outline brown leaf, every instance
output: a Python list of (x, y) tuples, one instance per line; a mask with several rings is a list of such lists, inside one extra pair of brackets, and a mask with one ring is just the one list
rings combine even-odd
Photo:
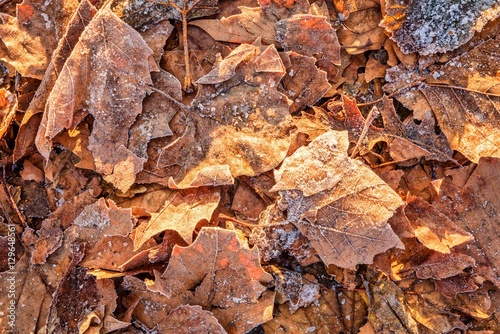
[(215, 317), (209, 311), (205, 311), (199, 306), (183, 305), (172, 310), (166, 318), (156, 326), (156, 330), (160, 333), (174, 332), (180, 334), (225, 334), (226, 332)]
[(416, 268), (416, 274), (418, 278), (425, 279), (432, 278), (437, 280), (457, 275), (463, 272), (464, 269), (475, 266), (475, 260), (469, 256), (459, 253), (446, 254), (434, 253), (424, 262)]
[(387, 14), (380, 24), (389, 32), (391, 37), (405, 53), (418, 52), (425, 55), (453, 50), (470, 40), (475, 32), (480, 32), (486, 23), (500, 15), (499, 8), (490, 1), (484, 0), (471, 2), (462, 0), (454, 2), (443, 0), (435, 1), (427, 0), (416, 2), (410, 1), (386, 0)]
[(286, 59), (285, 63), (286, 73), (282, 79), (283, 91), (292, 102), (290, 109), (290, 113), (294, 114), (305, 107), (314, 105), (331, 87), (326, 77), (326, 72), (319, 70), (315, 64), (316, 58), (306, 56), (293, 52), (282, 53), (282, 57)]
[(138, 249), (147, 241), (154, 236), (164, 231), (169, 230), (177, 231), (188, 244), (191, 244), (193, 231), (198, 223), (203, 220), (210, 221), (213, 212), (219, 204), (220, 198), (220, 193), (217, 189), (209, 188), (195, 188), (197, 189), (184, 190), (180, 191), (176, 190), (171, 191), (163, 206), (157, 213), (153, 213), (149, 222), (139, 225), (134, 231), (133, 237), (134, 243), (134, 249)]
[[(85, 308), (89, 309), (97, 306), (99, 300), (102, 296), (98, 290), (95, 277), (86, 274), (85, 268), (76, 266), (84, 256), (85, 245), (81, 244), (73, 247), (73, 258), (67, 270), (57, 288), (54, 294), (50, 312), (47, 323), (47, 330), (51, 332), (61, 332), (76, 333), (78, 328), (78, 323), (83, 313)], [(78, 286), (78, 289), (73, 288)]]
[(272, 190), (280, 192), (287, 205), (287, 221), (295, 225), (310, 241), (325, 264), (333, 264), (345, 268), (352, 268), (361, 263), (372, 263), (373, 256), (393, 247), (403, 247), (401, 242), (386, 222), (402, 203), (398, 195), (369, 169), (357, 160), (350, 159), (347, 155), (348, 141), (346, 132), (329, 131), (312, 141), (309, 146), (300, 148), (283, 162), (282, 166), (275, 172), (276, 184)]
[(264, 43), (269, 44), (275, 44), (275, 25), (280, 19), (287, 18), (294, 14), (303, 13), (307, 13), (309, 8), (309, 1), (301, 0), (286, 1), (274, 0), (268, 1), (259, 1), (261, 7), (251, 8), (242, 6), (238, 9), (243, 13), (234, 15), (218, 20), (198, 20), (190, 23), (203, 29), (213, 38), (218, 41), (237, 43), (253, 43), (257, 38), (261, 38)]
[(369, 299), (369, 305), (370, 313), (368, 318), (377, 332), (391, 331), (395, 333), (419, 333), (417, 324), (411, 315), (410, 311), (405, 302), (403, 292), (398, 288), (396, 284), (383, 275), (379, 275), (374, 271), (367, 272), (367, 282), (365, 282)]
[(200, 305), (205, 309), (210, 310), (228, 333), (243, 333), (260, 324), (271, 319), (274, 299), (274, 293), (264, 293), (266, 289), (262, 284), (270, 282), (272, 278), (260, 265), (257, 248), (251, 250), (238, 239), (235, 232), (216, 228), (203, 228), (194, 243), (187, 248), (175, 246), (172, 257), (167, 268), (161, 277), (158, 276), (152, 289), (174, 300), (180, 300), (189, 296), (194, 299), (194, 304)]
[(419, 241), (423, 243), (427, 247), (441, 253), (450, 253), (450, 249), (463, 243), (473, 240), (473, 236), (465, 230), (461, 228), (430, 204), (419, 197), (409, 202), (405, 207), (404, 211), (413, 229), (413, 232)]
[(382, 15), (379, 1), (372, 1), (356, 1), (356, 10), (349, 13), (349, 17), (341, 19), (343, 27), (337, 31), (338, 37), (341, 45), (345, 47), (346, 51), (350, 54), (361, 54), (369, 50), (379, 50), (387, 39), (383, 28), (379, 26)]
[[(36, 144), (41, 153), (47, 158), (51, 149), (51, 141), (61, 130), (73, 128), (89, 112), (94, 118), (93, 128), (88, 147), (94, 156), (97, 172), (102, 174), (106, 180), (122, 191), (126, 191), (134, 182), (136, 173), (141, 170), (144, 159), (138, 157), (126, 148), (128, 137), (128, 130), (141, 110), (141, 103), (146, 93), (147, 85), (152, 84), (149, 72), (156, 67), (149, 60), (153, 53), (137, 32), (118, 19), (109, 9), (102, 9), (93, 19), (86, 28), (65, 64), (48, 98), (43, 120), (37, 136)], [(122, 35), (127, 35), (131, 39), (123, 39)], [(115, 152), (111, 156), (108, 152)]]
[[(317, 302), (311, 304), (303, 308), (299, 308), (296, 312), (292, 313), (287, 304), (278, 305), (276, 314), (272, 320), (262, 325), (266, 334), (281, 333), (291, 334), (300, 333), (307, 333), (311, 332), (321, 334), (357, 333), (360, 323), (365, 321), (364, 319), (367, 313), (365, 301), (363, 301), (356, 292), (356, 305), (349, 309), (343, 306), (351, 306), (344, 296), (333, 289), (325, 289), (321, 291), (321, 295)], [(350, 326), (351, 322), (356, 325)]]
[(292, 51), (310, 57), (315, 57), (317, 61), (318, 67), (326, 72), (329, 80), (334, 80), (339, 70), (334, 65), (340, 65), (340, 45), (336, 34), (326, 17), (304, 14), (299, 14), (286, 19), (276, 22), (276, 40), (281, 43), (285, 51)]
[(36, 129), (39, 125), (42, 117), (38, 114), (43, 112), (50, 93), (62, 69), (67, 58), (78, 41), (81, 34), (98, 10), (87, 0), (81, 2), (68, 23), (66, 30), (52, 56), (39, 87), (35, 95), (31, 101), (22, 121), (14, 150), (13, 157), (15, 162), (25, 155), (30, 147), (35, 143)]
[(58, 44), (58, 40), (63, 34), (67, 24), (78, 5), (78, 1), (74, 0), (59, 0), (46, 3), (35, 0), (26, 0), (17, 6), (16, 14), (16, 18), (10, 16), (4, 13), (0, 13), (0, 38), (8, 50), (6, 54), (0, 54), (0, 59), (11, 65), (24, 76), (41, 79), (50, 61), (53, 52), (56, 48)]
[[(274, 168), (285, 156), (290, 144), (291, 117), (288, 111), (287, 98), (277, 91), (277, 84), (284, 73), (284, 67), (274, 46), (270, 46), (262, 50), (256, 46), (244, 44), (237, 48), (216, 67), (198, 81), (199, 87), (198, 93), (192, 104), (192, 111), (183, 110), (170, 122), (175, 135), (167, 141), (152, 141), (148, 150), (149, 159), (144, 172), (140, 174), (139, 182), (159, 182), (173, 188), (183, 188), (232, 184), (234, 178), (242, 175), (253, 176)], [(267, 86), (271, 81), (275, 84)], [(173, 123), (178, 127), (173, 129)]]
[(0, 91), (0, 138), (3, 138), (4, 134), (8, 129), (17, 109), (17, 96), (3, 88)]
[[(388, 77), (390, 84), (384, 86), (384, 90), (395, 95), (397, 99), (421, 116), (430, 109), (434, 112), (440, 128), (447, 138), (451, 148), (458, 151), (470, 160), (477, 163), (480, 157), (500, 157), (499, 109), (499, 101), (497, 83), (496, 68), (491, 66), (498, 61), (496, 54), (500, 47), (500, 34), (482, 43), (470, 43), (469, 50), (442, 66), (437, 68), (427, 76), (415, 71), (409, 72), (403, 67), (398, 66), (388, 71)], [(419, 85), (424, 79), (426, 84)], [(412, 89), (413, 85), (418, 88)]]

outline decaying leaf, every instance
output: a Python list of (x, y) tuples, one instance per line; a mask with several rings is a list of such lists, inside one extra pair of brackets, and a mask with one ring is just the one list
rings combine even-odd
[(356, 305), (348, 305), (346, 298), (336, 291), (332, 289), (326, 289), (321, 291), (321, 295), (317, 302), (311, 304), (304, 308), (300, 308), (294, 313), (290, 312), (288, 305), (284, 304), (278, 306), (275, 317), (270, 321), (263, 325), (265, 334), (282, 333), (290, 334), (299, 333), (318, 333), (325, 334), (356, 333), (367, 314), (366, 304), (356, 292)]
[(17, 6), (16, 11), (16, 17), (12, 17), (4, 13), (0, 13), (0, 38), (5, 46), (0, 53), (0, 59), (11, 65), (24, 76), (41, 79), (50, 61), (53, 52), (56, 48), (60, 38), (64, 33), (67, 24), (78, 5), (78, 1), (74, 0), (59, 0), (46, 3), (34, 0), (26, 0)]
[(281, 20), (276, 23), (276, 39), (283, 47), (287, 51), (292, 51), (310, 57), (316, 57), (317, 61), (318, 67), (326, 72), (329, 79), (332, 80), (336, 77), (338, 70), (334, 65), (340, 65), (340, 45), (336, 34), (326, 17), (304, 14), (291, 16), (290, 18)]
[(348, 141), (346, 132), (329, 131), (313, 140), (307, 147), (300, 148), (283, 162), (282, 166), (275, 172), (276, 184), (272, 190), (280, 192), (287, 206), (287, 221), (295, 225), (310, 241), (325, 264), (333, 264), (345, 268), (352, 268), (361, 263), (371, 263), (374, 255), (393, 247), (403, 247), (401, 242), (386, 222), (402, 203), (398, 195), (363, 164), (346, 156)]
[(432, 0), (416, 1), (406, 0), (402, 1), (396, 0), (386, 0), (386, 9), (387, 13), (381, 24), (389, 33), (391, 37), (405, 53), (418, 52), (425, 55), (453, 50), (470, 40), (475, 32), (480, 32), (487, 22), (500, 15), (500, 6), (494, 1), (485, 0), (475, 1), (462, 0), (458, 1), (442, 0)]
[(472, 235), (457, 225), (434, 207), (421, 198), (417, 198), (408, 203), (405, 207), (405, 214), (409, 221), (415, 235), (420, 242), (430, 249), (443, 253), (450, 253), (450, 249), (463, 243), (473, 240)]
[(285, 61), (286, 73), (282, 80), (283, 91), (292, 102), (290, 109), (290, 113), (294, 114), (305, 107), (314, 105), (331, 87), (326, 77), (326, 72), (319, 70), (315, 64), (316, 58), (306, 56), (293, 52), (288, 52), (281, 55), (289, 61)]
[(404, 300), (403, 292), (398, 288), (396, 284), (384, 276), (375, 278), (377, 273), (370, 270), (367, 274), (367, 280), (375, 282), (371, 284), (365, 281), (369, 303), (369, 311), (370, 309), (369, 319), (375, 330), (379, 332), (391, 331), (397, 333), (406, 333), (413, 334), (419, 333), (416, 321), (412, 317), (409, 309)]
[(308, 1), (304, 0), (291, 1), (271, 0), (265, 1), (259, 1), (261, 7), (252, 8), (243, 6), (238, 8), (242, 13), (218, 20), (198, 20), (190, 23), (204, 29), (214, 40), (236, 43), (251, 43), (260, 37), (265, 44), (275, 44), (275, 24), (281, 19), (287, 18), (294, 14), (304, 13), (308, 13), (309, 5)]
[(193, 231), (198, 223), (203, 220), (210, 221), (213, 212), (219, 203), (220, 197), (219, 191), (215, 189), (197, 188), (188, 190), (172, 190), (170, 193), (163, 206), (158, 212), (153, 214), (149, 222), (139, 225), (134, 231), (133, 237), (134, 243), (134, 248), (137, 249), (142, 246), (145, 242), (157, 234), (166, 230), (173, 230), (178, 232), (185, 241), (189, 244), (191, 243)]
[(274, 46), (265, 47), (243, 44), (237, 48), (208, 74), (198, 80), (199, 90), (190, 110), (181, 110), (171, 123), (175, 121), (178, 128), (172, 131), (177, 132), (169, 141), (152, 141), (148, 150), (149, 159), (144, 172), (137, 178), (139, 182), (160, 182), (172, 188), (183, 188), (232, 184), (234, 177), (243, 175), (252, 176), (270, 170), (283, 160), (290, 144), (291, 118), (286, 97), (277, 91), (277, 85), (284, 73), (284, 67)]
[[(41, 153), (47, 158), (51, 150), (51, 140), (61, 131), (75, 127), (88, 112), (94, 117), (93, 130), (89, 140), (89, 148), (94, 157), (97, 172), (102, 174), (106, 180), (122, 191), (126, 191), (133, 184), (136, 174), (141, 170), (144, 160), (138, 157), (126, 148), (128, 137), (128, 130), (141, 110), (141, 102), (146, 94), (147, 84), (152, 84), (149, 71), (157, 67), (150, 59), (152, 52), (137, 32), (125, 24), (108, 9), (102, 9), (93, 19), (86, 28), (65, 64), (49, 96), (41, 126), (38, 132), (36, 144)], [(123, 34), (130, 38), (122, 39)], [(115, 152), (111, 156), (108, 152)]]
[(156, 330), (160, 333), (173, 332), (181, 334), (189, 334), (193, 333), (206, 334), (225, 334), (226, 332), (213, 315), (209, 311), (205, 311), (199, 306), (184, 305), (178, 307), (170, 312), (168, 316), (160, 323), (156, 326)]
[(272, 278), (270, 274), (265, 272), (260, 265), (257, 248), (251, 250), (239, 240), (235, 232), (216, 228), (203, 228), (194, 243), (187, 248), (175, 246), (171, 260), (163, 275), (157, 277), (154, 283), (149, 288), (179, 303), (190, 300), (191, 305), (196, 304), (211, 311), (228, 333), (243, 333), (258, 325), (271, 319), (275, 293), (265, 292), (266, 288), (262, 284), (270, 282)]
[[(480, 157), (500, 157), (499, 111), (498, 80), (496, 69), (492, 64), (496, 64), (498, 60), (497, 54), (500, 49), (500, 34), (480, 44), (471, 46), (470, 50), (462, 54), (425, 76), (416, 72), (410, 72), (399, 66), (388, 71), (388, 78), (391, 83), (383, 87), (388, 93), (396, 93), (396, 98), (420, 115), (424, 115), (427, 110), (432, 110), (438, 122), (440, 128), (447, 138), (451, 148), (458, 151), (470, 160), (477, 163)], [(425, 80), (426, 84), (416, 85)], [(412, 89), (413, 85), (418, 88)]]

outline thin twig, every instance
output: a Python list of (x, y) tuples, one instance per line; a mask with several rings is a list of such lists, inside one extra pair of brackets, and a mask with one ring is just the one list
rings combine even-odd
[(369, 128), (374, 119), (380, 114), (380, 113), (376, 107), (373, 107), (370, 111), (366, 118), (365, 123), (359, 138), (350, 157), (350, 158), (354, 158), (357, 154), (363, 141), (368, 133)]
[(25, 221), (16, 204), (13, 199), (9, 189), (8, 188), (5, 176), (5, 166), (2, 166), (2, 176), (1, 181), (3, 189), (6, 195), (7, 200), (9, 204), (18, 217), (22, 225), (25, 229), (28, 227)]

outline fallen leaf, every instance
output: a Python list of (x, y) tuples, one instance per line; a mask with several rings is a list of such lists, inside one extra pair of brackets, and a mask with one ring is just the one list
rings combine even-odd
[(306, 56), (293, 52), (288, 52), (281, 55), (288, 61), (284, 61), (286, 69), (286, 73), (281, 81), (283, 88), (283, 92), (292, 102), (289, 113), (294, 114), (308, 106), (314, 105), (331, 87), (326, 77), (326, 72), (319, 70), (315, 64), (316, 58)]
[(213, 212), (219, 204), (220, 198), (220, 192), (216, 189), (197, 188), (186, 190), (172, 190), (161, 209), (156, 213), (152, 214), (150, 221), (141, 224), (134, 230), (133, 237), (135, 251), (139, 248), (147, 241), (154, 236), (164, 231), (169, 230), (177, 231), (187, 244), (191, 244), (193, 231), (198, 223), (204, 220), (209, 222)]
[(340, 65), (340, 45), (336, 34), (331, 25), (324, 16), (317, 16), (306, 14), (298, 14), (286, 19), (281, 20), (276, 23), (276, 39), (286, 51), (292, 51), (310, 57), (315, 57), (318, 67), (326, 72), (329, 80), (333, 80), (336, 76), (339, 70), (334, 65)]
[(413, 232), (419, 241), (423, 243), (427, 247), (441, 253), (450, 253), (450, 249), (456, 246), (473, 240), (473, 236), (465, 230), (461, 228), (434, 207), (421, 198), (416, 198), (408, 203), (405, 207), (404, 211), (413, 229)]
[[(37, 148), (47, 159), (51, 149), (51, 140), (61, 131), (74, 127), (89, 112), (94, 118), (93, 128), (88, 146), (94, 157), (97, 172), (102, 174), (106, 180), (122, 191), (126, 191), (134, 183), (135, 175), (141, 170), (144, 159), (139, 158), (125, 147), (128, 139), (128, 130), (141, 110), (141, 103), (146, 93), (147, 85), (152, 83), (149, 72), (156, 67), (148, 60), (153, 54), (137, 32), (118, 19), (109, 9), (102, 9), (93, 19), (86, 28), (65, 64), (48, 98), (43, 120), (36, 141)], [(120, 37), (125, 34), (131, 38), (124, 40)], [(116, 154), (110, 155), (111, 150)], [(113, 44), (107, 41), (114, 40)]]
[(497, 5), (487, 0), (483, 0), (471, 2), (462, 0), (453, 2), (446, 0), (433, 1), (427, 0), (416, 2), (406, 0), (402, 1), (386, 0), (386, 7), (387, 14), (380, 23), (387, 31), (404, 53), (418, 52), (425, 55), (453, 50), (470, 40), (475, 32), (480, 32), (488, 21), (498, 17), (500, 10)]
[(274, 293), (265, 292), (266, 288), (262, 284), (271, 282), (271, 276), (263, 270), (260, 265), (258, 252), (256, 248), (251, 250), (238, 239), (235, 232), (216, 228), (203, 228), (194, 243), (187, 248), (175, 246), (172, 257), (167, 268), (161, 277), (157, 277), (154, 284), (151, 288), (172, 299), (180, 301), (188, 295), (192, 296), (194, 303), (201, 306), (205, 309), (211, 311), (228, 333), (244, 333), (256, 326), (271, 319), (274, 299)]
[(287, 205), (287, 221), (295, 225), (310, 241), (326, 265), (334, 264), (344, 268), (352, 268), (361, 263), (372, 263), (373, 256), (393, 247), (404, 247), (387, 223), (387, 221), (402, 203), (398, 195), (363, 164), (356, 160), (351, 159), (346, 155), (348, 146), (347, 132), (330, 131), (314, 139), (307, 147), (300, 148), (283, 162), (282, 166), (275, 172), (276, 184), (271, 190), (279, 191)]
[[(343, 333), (356, 332), (359, 327), (361, 322), (365, 322), (364, 318), (367, 314), (366, 305), (362, 299), (356, 293), (356, 307), (349, 310), (342, 305), (348, 305), (346, 298), (341, 296), (333, 289), (325, 289), (321, 291), (321, 295), (318, 301), (300, 309), (293, 313), (289, 309), (288, 305), (284, 304), (278, 306), (277, 311), (273, 319), (267, 322), (262, 326), (266, 334), (281, 333), (291, 334), (298, 333), (306, 333), (311, 332), (325, 334), (339, 334)], [(355, 324), (350, 327), (350, 323)], [(350, 311), (355, 310), (355, 312)]]
[(198, 305), (190, 306), (192, 305), (183, 305), (172, 310), (166, 318), (156, 326), (156, 330), (161, 333), (172, 332), (183, 334), (199, 333), (200, 334), (225, 334), (226, 332), (213, 315), (209, 311), (205, 311)]
[(0, 110), (2, 110), (0, 113), (0, 138), (2, 138), (9, 127), (12, 120), (15, 114), (17, 107), (17, 99), (16, 95), (10, 92), (3, 88), (0, 91)]
[(48, 65), (42, 80), (35, 95), (31, 101), (22, 121), (14, 150), (13, 157), (15, 162), (24, 156), (28, 150), (35, 142), (36, 133), (42, 118), (40, 114), (44, 111), (46, 102), (59, 74), (61, 71), (67, 58), (78, 41), (81, 34), (86, 26), (91, 21), (97, 10), (89, 0), (82, 0), (69, 21), (61, 41), (57, 46)]
[[(274, 46), (267, 47), (262, 50), (256, 46), (243, 44), (236, 49), (208, 74), (198, 80), (199, 90), (190, 110), (181, 110), (171, 123), (178, 122), (175, 135), (166, 142), (152, 141), (148, 150), (149, 159), (144, 172), (140, 174), (138, 182), (159, 182), (173, 188), (183, 188), (232, 184), (234, 178), (242, 175), (253, 176), (272, 169), (284, 159), (290, 143), (291, 118), (286, 97), (277, 91), (277, 85), (284, 73), (284, 67)], [(179, 155), (184, 157), (180, 162)]]
[(368, 295), (370, 313), (368, 317), (369, 321), (377, 332), (413, 333), (419, 333), (417, 324), (411, 315), (410, 311), (405, 302), (403, 292), (397, 286), (397, 285), (382, 274), (382, 276), (374, 271), (368, 271), (365, 284), (370, 293)]
[(280, 19), (287, 18), (294, 14), (303, 13), (308, 13), (310, 5), (308, 1), (302, 0), (290, 1), (270, 0), (268, 1), (259, 1), (260, 7), (252, 8), (243, 6), (239, 7), (241, 14), (237, 14), (218, 20), (198, 20), (190, 23), (206, 31), (211, 37), (218, 41), (237, 43), (253, 43), (257, 38), (261, 38), (264, 43), (269, 44), (275, 44), (275, 25)]
[(423, 279), (432, 278), (438, 280), (461, 274), (464, 269), (475, 266), (475, 260), (469, 256), (459, 253), (444, 254), (434, 253), (424, 262), (416, 268), (416, 274), (418, 278)]
[(78, 5), (78, 1), (72, 0), (59, 0), (47, 3), (34, 0), (26, 0), (17, 6), (15, 18), (3, 13), (0, 14), (0, 38), (5, 46), (7, 51), (5, 55), (2, 54), (0, 59), (11, 65), (24, 76), (41, 79), (50, 61), (53, 52), (57, 47), (59, 36), (63, 35), (67, 24)]

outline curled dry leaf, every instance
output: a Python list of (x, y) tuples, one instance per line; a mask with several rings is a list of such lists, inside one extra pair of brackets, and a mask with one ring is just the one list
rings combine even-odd
[[(126, 191), (134, 182), (136, 174), (141, 170), (144, 161), (126, 148), (128, 137), (128, 130), (133, 123), (137, 115), (141, 113), (142, 100), (146, 94), (147, 85), (152, 84), (150, 70), (156, 68), (152, 56), (152, 52), (138, 33), (118, 18), (108, 9), (102, 9), (93, 19), (86, 28), (65, 64), (48, 98), (42, 123), (37, 135), (36, 146), (47, 159), (51, 150), (52, 138), (65, 129), (74, 128), (88, 113), (94, 117), (93, 128), (88, 147), (93, 154), (97, 172), (103, 175), (106, 180), (122, 191)], [(129, 36), (123, 39), (122, 35)], [(110, 156), (109, 152), (115, 152)]]
[(309, 240), (325, 264), (333, 264), (345, 268), (353, 268), (360, 263), (371, 263), (375, 255), (393, 247), (404, 247), (387, 222), (402, 202), (399, 196), (373, 172), (359, 161), (351, 159), (347, 156), (348, 141), (347, 132), (329, 131), (313, 140), (307, 147), (302, 147), (284, 161), (282, 165), (275, 173), (277, 183), (271, 190), (280, 191), (287, 208), (287, 222), (294, 224)]
[(220, 198), (220, 193), (217, 189), (211, 188), (195, 188), (197, 189), (179, 190), (172, 190), (161, 209), (157, 213), (153, 213), (149, 221), (138, 226), (133, 232), (134, 248), (139, 249), (144, 243), (157, 234), (167, 230), (177, 231), (187, 244), (191, 244), (193, 231), (198, 223), (204, 220), (209, 222), (213, 212), (219, 204)]
[(418, 278), (425, 279), (432, 278), (437, 280), (454, 276), (463, 273), (464, 269), (475, 266), (475, 260), (471, 257), (467, 255), (459, 253), (453, 253), (444, 255), (439, 253), (434, 253), (425, 261), (416, 268), (416, 274)]
[(217, 228), (203, 228), (194, 243), (187, 248), (175, 246), (172, 256), (167, 268), (161, 277), (157, 277), (154, 284), (150, 288), (175, 301), (191, 300), (190, 305), (196, 304), (202, 306), (206, 310), (210, 310), (228, 333), (244, 333), (256, 326), (271, 319), (274, 300), (274, 293), (266, 292), (266, 288), (261, 284), (269, 283), (272, 279), (271, 275), (265, 272), (261, 267), (257, 248), (250, 249), (239, 239), (234, 231), (225, 230)]
[(430, 113), (426, 113), (424, 118), (418, 126), (412, 119), (401, 122), (395, 110), (392, 100), (384, 96), (382, 99), (382, 106), (380, 110), (376, 109), (382, 116), (384, 124), (383, 129), (370, 125), (366, 130), (366, 137), (362, 138), (363, 133), (366, 121), (356, 105), (356, 101), (343, 95), (342, 99), (345, 116), (343, 121), (337, 120), (335, 122), (337, 128), (348, 131), (352, 142), (358, 143), (361, 137), (360, 155), (364, 155), (382, 140), (389, 145), (389, 151), (390, 155), (394, 160), (399, 162), (421, 157), (443, 161), (453, 160), (452, 155), (452, 151), (444, 134), (435, 134), (435, 121)]
[[(243, 44), (236, 49), (208, 74), (198, 80), (199, 90), (190, 110), (181, 110), (170, 124), (175, 135), (166, 141), (152, 141), (148, 150), (149, 160), (144, 171), (137, 180), (141, 182), (160, 181), (172, 188), (183, 188), (232, 184), (234, 178), (242, 175), (253, 176), (272, 169), (283, 160), (290, 144), (291, 117), (286, 97), (277, 91), (277, 85), (284, 73), (284, 67), (274, 45), (262, 49), (253, 45)], [(178, 127), (173, 128), (173, 122)]]
[(494, 1), (485, 0), (473, 1), (462, 0), (458, 1), (442, 0), (427, 0), (419, 1), (403, 0), (386, 0), (386, 14), (380, 25), (390, 33), (390, 37), (395, 41), (404, 53), (418, 52), (425, 55), (453, 50), (470, 40), (476, 32), (480, 32), (487, 22), (500, 15), (500, 6)]
[(156, 326), (156, 330), (160, 333), (174, 332), (180, 334), (191, 334), (195, 333), (200, 334), (225, 334), (227, 333), (210, 311), (204, 311), (199, 305), (183, 305), (172, 310), (166, 318)]

